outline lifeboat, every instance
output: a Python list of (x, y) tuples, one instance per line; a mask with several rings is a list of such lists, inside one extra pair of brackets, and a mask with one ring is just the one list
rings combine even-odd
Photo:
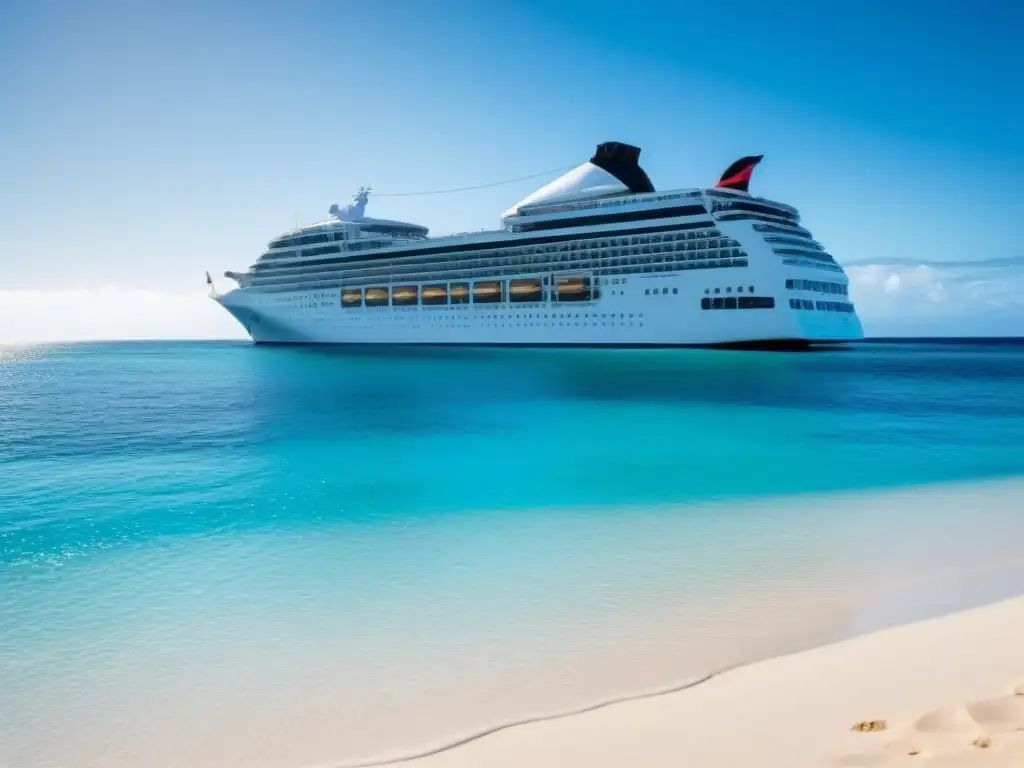
[(450, 298), (452, 304), (463, 304), (469, 302), (470, 291), (468, 283), (452, 283), (450, 286)]
[(500, 281), (486, 281), (473, 283), (473, 299), (474, 303), (496, 303), (502, 301), (503, 297), (502, 284)]
[(393, 289), (392, 294), (392, 305), (397, 306), (417, 305), (419, 296), (418, 291), (418, 286), (412, 285), (398, 286)]
[(509, 281), (509, 288), (510, 300), (513, 302), (534, 302), (541, 301), (543, 296), (542, 283), (541, 278), (530, 278), (528, 279), (518, 279)]
[(592, 293), (590, 277), (584, 276), (555, 277), (555, 298), (559, 301), (582, 301), (590, 299)]
[(384, 306), (388, 304), (389, 300), (389, 292), (388, 288), (382, 287), (373, 287), (365, 289), (365, 300), (366, 306)]
[(425, 305), (443, 305), (448, 303), (448, 288), (447, 284), (423, 285), (421, 292), (422, 303)]
[(362, 289), (343, 289), (341, 299), (342, 307), (362, 307), (363, 299)]

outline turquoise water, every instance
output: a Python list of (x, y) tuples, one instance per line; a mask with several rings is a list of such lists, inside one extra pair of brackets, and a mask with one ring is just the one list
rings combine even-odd
[[(467, 711), (488, 722), (539, 708), (537, 689), (568, 705), (607, 693), (806, 643), (811, 635), (776, 628), (812, 608), (823, 617), (819, 638), (857, 626), (841, 586), (869, 567), (893, 573), (908, 550), (930, 564), (955, 552), (966, 517), (1012, 549), (1017, 529), (1008, 506), (938, 513), (924, 545), (891, 509), (876, 519), (869, 504), (849, 520), (842, 505), (819, 504), (771, 514), (733, 501), (782, 496), (1024, 476), (1024, 346), (1012, 343), (881, 344), (805, 354), (692, 351), (436, 350), (346, 351), (310, 348), (266, 348), (226, 343), (60, 344), (0, 351), (0, 765), (307, 765), (398, 751), (470, 729)], [(885, 546), (860, 531), (866, 518), (907, 547)], [(704, 639), (699, 664), (672, 655), (678, 643)], [(906, 518), (928, 525), (930, 509), (908, 509)]]
[(682, 351), (569, 352), (533, 350), (348, 354), (316, 349), (259, 348), (233, 343), (53, 345), (2, 352), (0, 372), (0, 511), (0, 554), (5, 564), (57, 559), (173, 535), (309, 527), (340, 519), (376, 520), (466, 510), (650, 503), (896, 485), (1009, 475), (1024, 471), (1024, 346), (876, 345), (850, 352), (781, 354)]

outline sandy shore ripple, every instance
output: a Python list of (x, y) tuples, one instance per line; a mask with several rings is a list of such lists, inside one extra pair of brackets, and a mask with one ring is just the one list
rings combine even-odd
[(418, 758), (388, 765), (420, 768), (533, 767), (704, 766), (756, 765), (762, 768), (925, 765), (931, 768), (1024, 767), (1024, 596), (968, 611), (877, 632), (850, 640), (728, 671), (682, 691), (624, 702), (569, 717), (526, 723)]

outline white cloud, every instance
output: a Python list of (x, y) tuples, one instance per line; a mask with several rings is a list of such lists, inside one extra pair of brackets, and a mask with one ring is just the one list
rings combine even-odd
[(952, 262), (899, 259), (881, 259), (853, 263), (845, 266), (851, 283), (851, 295), (868, 335), (1024, 335), (1024, 259), (999, 259)]
[(244, 338), (244, 331), (232, 317), (203, 292), (177, 293), (108, 286), (92, 290), (0, 290), (0, 343), (95, 340)]

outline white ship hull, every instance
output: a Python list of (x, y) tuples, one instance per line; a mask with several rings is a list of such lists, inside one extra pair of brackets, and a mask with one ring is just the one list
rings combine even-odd
[[(255, 342), (285, 343), (422, 345), (639, 346), (770, 345), (784, 346), (859, 340), (864, 336), (857, 314), (791, 309), (788, 295), (810, 297), (814, 294), (785, 291), (785, 276), (757, 276), (758, 270), (750, 267), (707, 271), (631, 275), (617, 280), (602, 278), (601, 298), (588, 302), (545, 302), (396, 307), (342, 307), (339, 289), (284, 293), (258, 293), (236, 290), (219, 297), (220, 303), (237, 318)], [(706, 290), (718, 287), (738, 298), (737, 288), (775, 296), (774, 309), (701, 309)], [(818, 280), (822, 275), (811, 270), (789, 269), (787, 276)], [(763, 291), (769, 282), (782, 290)]]

